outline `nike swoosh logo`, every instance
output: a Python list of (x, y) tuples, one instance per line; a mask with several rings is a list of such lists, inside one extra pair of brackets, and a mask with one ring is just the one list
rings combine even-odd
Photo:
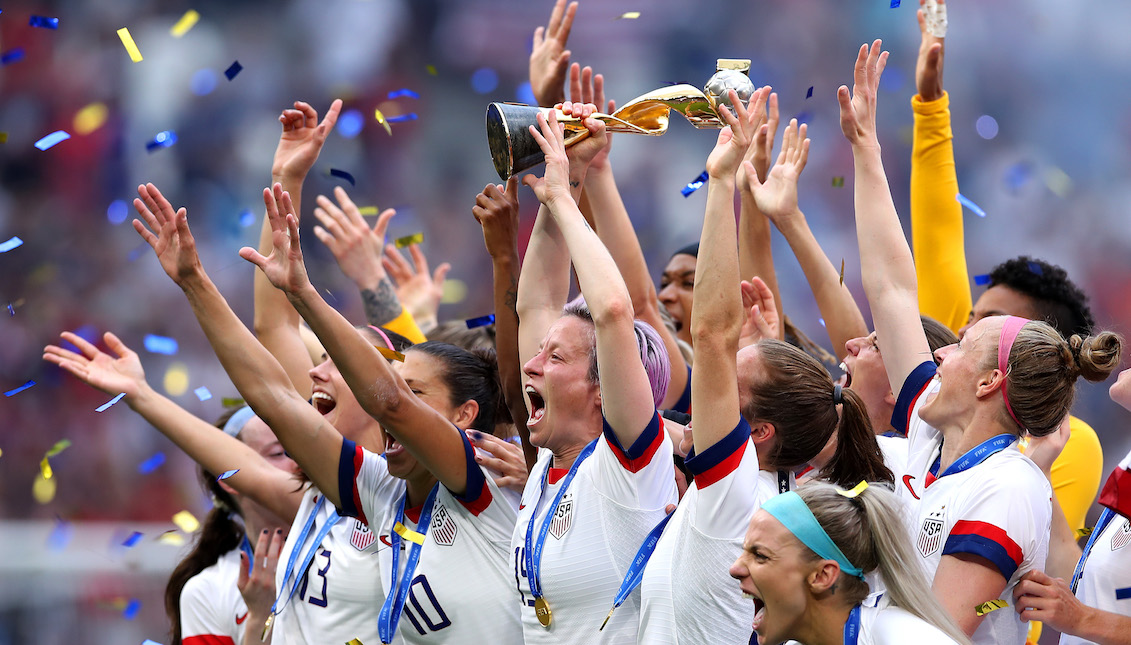
[(246, 613), (241, 617), (237, 616), (235, 621), (237, 625), (241, 624), (245, 621), (248, 616), (248, 612), (244, 612)]
[(519, 505), (518, 510), (522, 510), (524, 509), (526, 505), (524, 504), (520, 504), (520, 507)]
[(903, 475), (903, 482), (913, 497), (917, 500), (921, 499), (915, 492), (911, 484), (911, 480), (915, 477), (911, 475)]

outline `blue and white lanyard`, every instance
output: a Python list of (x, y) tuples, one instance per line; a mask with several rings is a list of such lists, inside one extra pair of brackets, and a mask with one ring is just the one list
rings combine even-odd
[[(297, 588), (302, 576), (296, 572), (295, 566), (298, 555), (308, 536), (315, 522), (316, 517), (325, 500), (323, 495), (312, 510), (295, 544), (288, 561), (279, 595), (271, 608), (271, 615), (276, 615), (289, 603)], [(305, 571), (309, 565), (326, 535), (338, 521), (340, 517), (335, 509), (328, 517), (316, 535), (310, 547), (305, 553), (301, 566), (297, 571)], [(294, 580), (287, 593), (287, 583), (294, 575)], [(286, 593), (286, 600), (282, 598)]]
[(848, 619), (845, 624), (843, 637), (844, 645), (857, 645), (861, 623), (861, 606), (858, 604), (852, 608)]
[(249, 575), (254, 565), (254, 551), (245, 532), (240, 545), (240, 549), (246, 554), (248, 563)]
[[(592, 454), (600, 438), (594, 440), (583, 449), (572, 465), (568, 473), (563, 480), (560, 488), (552, 504), (548, 507), (548, 511), (540, 528), (537, 542), (533, 543), (533, 528), (539, 506), (535, 505), (525, 536), (525, 552), (526, 566), (531, 593), (536, 599), (542, 597), (540, 581), (540, 568), (542, 552), (549, 529), (555, 514), (555, 510), (560, 503), (569, 485), (577, 473), (582, 462)], [(539, 496), (539, 502), (548, 482), (549, 467), (543, 473)]]
[(636, 588), (641, 584), (646, 566), (652, 556), (666, 526), (674, 514), (674, 512), (664, 517), (649, 533), (638, 550), (615, 597), (613, 606), (600, 629), (604, 627), (615, 609), (621, 606)]
[[(390, 594), (386, 595), (379, 617), (379, 634), (383, 644), (391, 643), (396, 632), (400, 617), (402, 613), (420, 556), (423, 544), (413, 542), (402, 577)], [(396, 582), (396, 577), (399, 567), (401, 534), (396, 531), (396, 527), (403, 524), (407, 492), (398, 509), (390, 534), (392, 554), (392, 570), (390, 576), (391, 582)], [(430, 522), (436, 495), (440, 486), (436, 483), (431, 490), (423, 506), (417, 528), (420, 535), (426, 535)]]
[(1017, 440), (1017, 436), (1012, 434), (1001, 434), (988, 439), (966, 453), (951, 465), (940, 475), (936, 475), (941, 461), (941, 453), (936, 459), (930, 470), (932, 475), (940, 479), (948, 475), (959, 473), (982, 463), (991, 456), (1003, 450)]
[(1109, 508), (1105, 508), (1088, 540), (1080, 558), (1075, 568), (1071, 581), (1070, 587), (1072, 592), (1075, 593), (1086, 562), (1095, 543), (1111, 521), (1116, 517), (1116, 513)]

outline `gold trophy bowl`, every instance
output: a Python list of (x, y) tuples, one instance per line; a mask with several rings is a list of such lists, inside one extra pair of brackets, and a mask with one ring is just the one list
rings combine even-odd
[[(698, 129), (718, 129), (726, 126), (717, 109), (722, 105), (729, 105), (727, 90), (734, 89), (745, 104), (753, 93), (754, 87), (748, 76), (750, 60), (718, 59), (716, 74), (708, 82), (704, 90), (685, 84), (658, 89), (633, 99), (612, 114), (595, 113), (590, 117), (604, 121), (607, 131), (657, 136), (664, 134), (667, 130), (672, 109), (678, 112)], [(503, 180), (544, 162), (544, 155), (529, 131), (529, 126), (536, 125), (536, 114), (556, 111), (559, 124), (563, 125), (565, 143), (567, 147), (585, 138), (589, 133), (580, 118), (566, 115), (552, 108), (495, 102), (488, 106), (486, 115), (487, 137), (495, 169)]]

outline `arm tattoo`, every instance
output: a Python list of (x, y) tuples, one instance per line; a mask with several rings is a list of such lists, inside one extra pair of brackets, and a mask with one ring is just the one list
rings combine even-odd
[(387, 324), (401, 314), (403, 308), (397, 297), (395, 289), (388, 278), (383, 278), (375, 290), (367, 289), (362, 289), (361, 294), (364, 304), (365, 314), (369, 324), (380, 326)]
[(510, 284), (504, 294), (504, 303), (510, 313), (517, 313), (517, 296), (518, 280), (513, 274), (510, 279)]

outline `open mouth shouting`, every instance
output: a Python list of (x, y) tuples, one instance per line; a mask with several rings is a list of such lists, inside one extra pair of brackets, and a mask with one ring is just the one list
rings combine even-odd
[(526, 384), (525, 391), (529, 403), (528, 407), (529, 413), (528, 427), (536, 425), (544, 417), (546, 409), (544, 398), (532, 384)]
[(744, 592), (743, 597), (754, 602), (755, 613), (752, 625), (753, 631), (758, 631), (764, 621), (765, 615), (765, 604), (762, 599), (751, 593)]
[(842, 361), (839, 366), (843, 373), (841, 377), (836, 381), (842, 388), (846, 388), (850, 387), (852, 380), (851, 368), (847, 363)]
[(311, 399), (314, 406), (319, 413), (325, 416), (336, 407), (336, 401), (332, 396), (325, 392), (316, 389), (311, 395)]
[(384, 454), (387, 459), (396, 457), (403, 453), (405, 449), (401, 443), (385, 428), (383, 432), (385, 439)]

